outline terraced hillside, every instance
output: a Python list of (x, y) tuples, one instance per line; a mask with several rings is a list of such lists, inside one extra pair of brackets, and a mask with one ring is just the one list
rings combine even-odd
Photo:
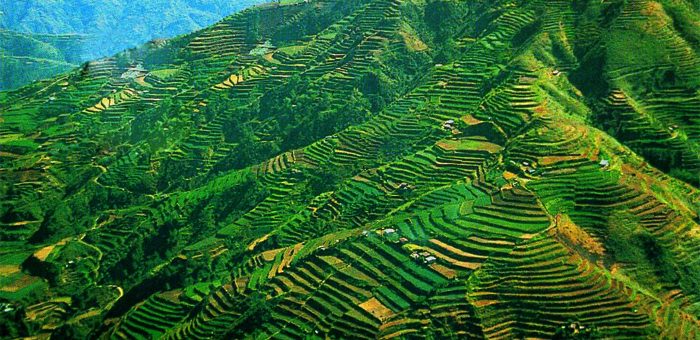
[(539, 1), (312, 0), (259, 6), (230, 17), (205, 30), (88, 63), (71, 72), (0, 95), (0, 331), (11, 336), (48, 335), (77, 338), (642, 338), (700, 338), (700, 35), (698, 6), (690, 0)]

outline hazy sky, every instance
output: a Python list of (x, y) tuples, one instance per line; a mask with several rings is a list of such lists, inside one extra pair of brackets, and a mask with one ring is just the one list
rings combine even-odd
[(136, 46), (154, 38), (166, 38), (200, 29), (212, 24), (226, 16), (258, 3), (267, 2), (263, 0), (87, 0), (0, 0), (0, 10), (3, 14), (0, 20), (0, 27), (14, 31), (38, 34), (59, 34), (74, 33), (87, 35), (85, 44), (84, 57), (89, 59), (102, 55), (112, 54), (124, 49)]

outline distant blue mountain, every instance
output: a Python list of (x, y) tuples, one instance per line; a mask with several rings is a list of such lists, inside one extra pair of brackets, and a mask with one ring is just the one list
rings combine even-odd
[(74, 0), (0, 0), (0, 57), (3, 61), (0, 66), (0, 89), (15, 88), (36, 79), (49, 77), (75, 66), (81, 62), (114, 54), (122, 50), (136, 46), (155, 38), (167, 38), (197, 30), (213, 23), (228, 15), (247, 7), (268, 1), (262, 0)]

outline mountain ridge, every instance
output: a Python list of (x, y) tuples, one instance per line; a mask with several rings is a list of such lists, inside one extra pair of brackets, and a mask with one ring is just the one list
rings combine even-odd
[(371, 1), (315, 1), (263, 6), (236, 14), (205, 30), (170, 41), (157, 41), (113, 57), (85, 64), (80, 70), (0, 95), (3, 110), (2, 145), (2, 262), (9, 274), (0, 292), (24, 314), (21, 332), (81, 337), (281, 337), (462, 337), (487, 338), (538, 337), (692, 337), (698, 335), (698, 188), (698, 67), (693, 19), (698, 10), (688, 1), (506, 1), (488, 2), (375, 0)]
[[(146, 2), (61, 0), (48, 2), (31, 0), (18, 1), (0, 1), (0, 27), (3, 31), (1, 52), (5, 61), (0, 76), (0, 89), (14, 89), (35, 80), (51, 77), (76, 67), (84, 62), (111, 55), (128, 48), (133, 48), (153, 39), (168, 38), (200, 29), (216, 22), (225, 16), (240, 10), (264, 2), (260, 0), (218, 1), (207, 0), (187, 1), (150, 1)], [(41, 56), (48, 53), (57, 54), (50, 63)], [(27, 45), (27, 40), (37, 41), (41, 44)], [(57, 63), (69, 63), (59, 68)]]

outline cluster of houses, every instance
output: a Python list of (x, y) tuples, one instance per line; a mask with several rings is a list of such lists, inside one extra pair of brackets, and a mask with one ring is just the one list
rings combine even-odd
[(454, 129), (455, 121), (451, 119), (446, 121), (445, 121), (442, 126), (444, 130), (449, 131), (453, 130)]
[(15, 308), (12, 304), (8, 303), (0, 303), (0, 311), (3, 313), (7, 313), (12, 312), (16, 309)]
[[(404, 244), (410, 241), (405, 237), (401, 237), (396, 229), (392, 228), (385, 228), (378, 230), (378, 233), (388, 240), (394, 243), (399, 243)], [(420, 251), (422, 252), (415, 251), (410, 254), (410, 258), (417, 262), (421, 262), (424, 264), (430, 264), (434, 263), (437, 259), (434, 255), (427, 251)], [(369, 231), (362, 234), (368, 235)]]
[(425, 251), (421, 251), (423, 252), (414, 252), (409, 256), (415, 261), (421, 261), (425, 264), (430, 264), (434, 263), (437, 259), (436, 257), (431, 254), (432, 253)]
[(524, 161), (521, 163), (524, 168), (525, 168), (525, 172), (526, 172), (531, 175), (536, 173), (536, 171), (532, 164), (531, 163), (527, 161)]
[[(573, 322), (568, 325), (568, 327), (569, 329), (572, 334), (577, 334), (584, 331), (586, 328), (585, 326), (580, 324), (577, 322)], [(561, 327), (562, 329), (566, 329), (567, 327), (567, 325), (562, 325)]]
[(122, 79), (133, 79), (146, 76), (148, 72), (143, 66), (143, 65), (139, 63), (128, 68), (127, 69), (121, 76)]
[(64, 267), (68, 268), (69, 267), (74, 267), (78, 265), (84, 258), (83, 256), (78, 256), (72, 260), (66, 261), (68, 262), (64, 264)]
[(397, 190), (402, 192), (411, 191), (415, 189), (415, 186), (409, 184), (404, 182), (403, 182), (398, 185), (398, 189)]
[[(317, 250), (322, 251), (326, 251), (328, 248), (324, 245), (322, 245), (317, 247)], [(334, 245), (339, 243), (341, 241), (337, 239), (333, 242)]]
[[(378, 230), (378, 233), (386, 239), (394, 243), (399, 243), (404, 244), (409, 242), (409, 240), (405, 237), (401, 237), (396, 229), (392, 228), (384, 228), (386, 229), (382, 229)], [(366, 233), (365, 236), (367, 235)]]

